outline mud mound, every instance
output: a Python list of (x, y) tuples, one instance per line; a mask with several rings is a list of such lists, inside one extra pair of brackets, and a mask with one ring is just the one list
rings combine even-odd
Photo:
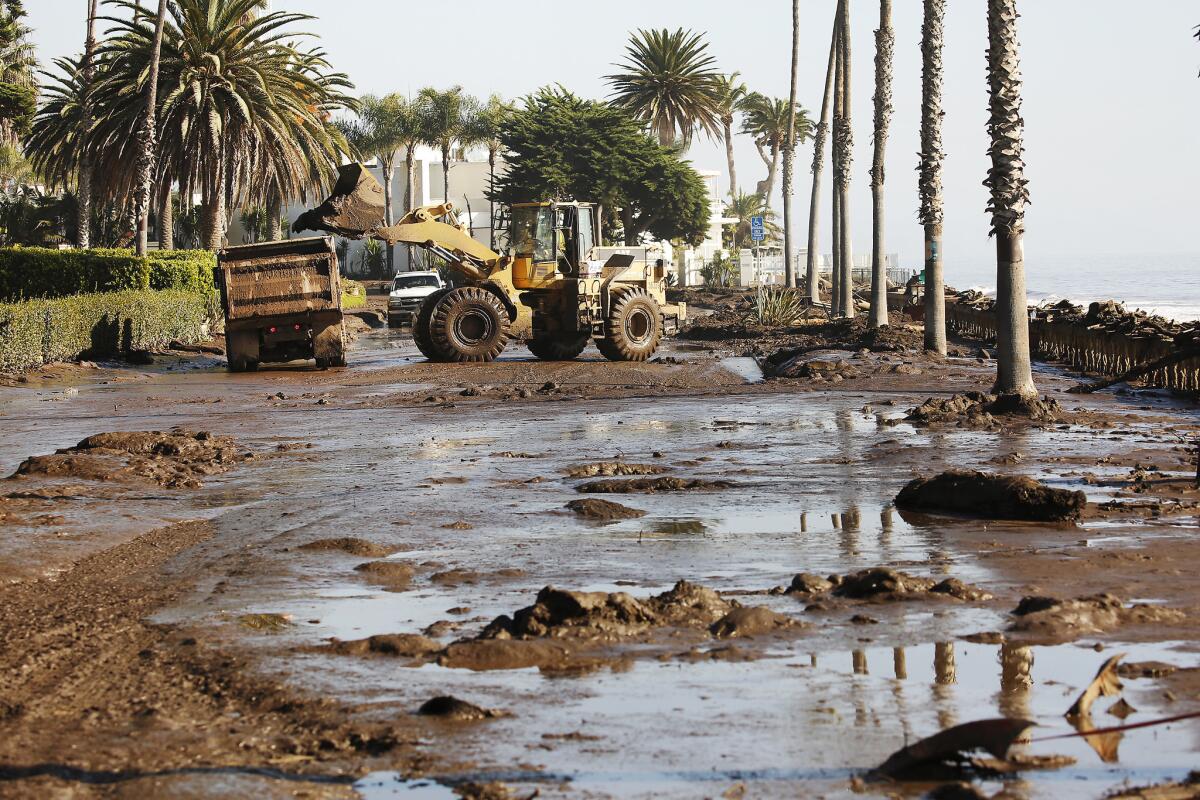
[(386, 560), (367, 562), (356, 566), (355, 571), (363, 573), (369, 583), (381, 586), (391, 591), (402, 591), (409, 588), (415, 573), (414, 569), (407, 563)]
[(600, 462), (569, 468), (566, 472), (568, 478), (578, 478), (659, 475), (667, 472), (667, 468), (659, 465), (639, 464), (620, 462)]
[(316, 540), (299, 546), (300, 550), (316, 552), (340, 552), (354, 556), (368, 558), (383, 558), (398, 551), (394, 548), (390, 548), (380, 544), (356, 537), (337, 537)]
[(967, 392), (946, 398), (930, 398), (916, 408), (910, 409), (903, 421), (916, 425), (955, 425), (973, 427), (990, 427), (1000, 424), (999, 416), (1006, 421), (1023, 420), (1034, 422), (1052, 422), (1061, 418), (1061, 408), (1056, 401), (1048, 397), (1040, 399), (1011, 395), (996, 396), (980, 392)]
[(583, 498), (581, 499), (573, 500), (566, 504), (566, 508), (585, 518), (601, 521), (611, 521), (640, 518), (644, 516), (647, 512), (625, 506), (621, 504), (596, 498)]
[(949, 471), (928, 479), (915, 479), (906, 485), (897, 496), (895, 503), (898, 508), (934, 512), (950, 512), (989, 519), (1004, 519), (1034, 521), (1067, 521), (1079, 519), (1087, 502), (1084, 492), (1051, 488), (1029, 477), (992, 474), (975, 471)]
[(727, 489), (736, 486), (733, 482), (722, 480), (692, 479), (665, 476), (656, 478), (612, 479), (588, 482), (575, 488), (580, 493), (611, 493), (615, 494), (634, 493), (648, 493), (719, 489)]
[(177, 428), (169, 432), (152, 431), (103, 433), (88, 437), (74, 447), (60, 450), (51, 455), (31, 457), (22, 462), (11, 477), (38, 475), (100, 481), (150, 481), (168, 488), (197, 488), (201, 486), (200, 477), (221, 473), (251, 458), (253, 454), (238, 446), (232, 438)]
[(451, 721), (475, 721), (505, 716), (502, 712), (492, 709), (486, 709), (451, 696), (439, 696), (426, 701), (419, 709), (417, 713), (423, 716), (431, 716)]
[(784, 593), (810, 597), (827, 594), (846, 599), (878, 601), (888, 601), (935, 595), (973, 602), (991, 600), (992, 595), (983, 590), (965, 583), (955, 578), (948, 578), (939, 582), (933, 579), (915, 576), (883, 566), (861, 570), (844, 576), (832, 575), (827, 579), (808, 573), (798, 573)]
[(825, 578), (808, 573), (800, 573), (794, 577), (786, 593), (810, 595), (826, 593), (833, 588), (834, 584)]
[(575, 649), (559, 642), (541, 640), (478, 639), (458, 641), (445, 648), (436, 660), (443, 667), (483, 671), (522, 669), (533, 667), (545, 670), (568, 669), (577, 664), (578, 660)]
[(741, 637), (745, 638), (768, 634), (781, 629), (797, 627), (801, 624), (791, 618), (764, 607), (740, 607), (733, 610), (710, 626), (710, 632), (715, 636), (723, 639)]
[(425, 656), (439, 651), (443, 648), (438, 642), (424, 636), (413, 634), (385, 634), (368, 637), (364, 639), (344, 641), (335, 639), (327, 646), (320, 648), (341, 655), (367, 656), (372, 655), (415, 658)]
[(1108, 632), (1128, 624), (1169, 624), (1181, 622), (1186, 618), (1182, 611), (1159, 606), (1135, 605), (1127, 607), (1121, 599), (1111, 594), (1101, 594), (1070, 600), (1062, 600), (1051, 597), (1024, 597), (1012, 613), (1017, 618), (1009, 627), (1010, 631), (1031, 634), (1057, 641), (1067, 641), (1082, 636)]

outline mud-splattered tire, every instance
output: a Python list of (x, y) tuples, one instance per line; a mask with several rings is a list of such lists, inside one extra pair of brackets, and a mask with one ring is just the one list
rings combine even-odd
[(429, 335), (436, 350), (445, 356), (445, 360), (455, 362), (491, 362), (501, 354), (509, 341), (509, 317), (503, 303), (493, 292), (481, 287), (463, 287), (454, 289), (436, 303), (429, 321)]
[(430, 321), (434, 309), (438, 302), (453, 290), (445, 287), (427, 296), (412, 321), (412, 336), (419, 351), (430, 361), (441, 362), (449, 360), (437, 350), (430, 335)]
[(614, 291), (609, 315), (604, 324), (605, 337), (595, 341), (602, 355), (612, 361), (645, 362), (655, 353), (662, 336), (664, 324), (662, 311), (655, 300), (641, 287), (631, 287)]
[(344, 324), (340, 321), (330, 324), (316, 333), (313, 344), (315, 364), (319, 369), (338, 368), (346, 366), (346, 337)]
[(259, 353), (258, 333), (254, 331), (235, 331), (226, 333), (227, 357), (227, 367), (229, 372), (251, 372), (258, 370), (259, 360)]
[(527, 340), (526, 345), (533, 355), (540, 360), (551, 361), (570, 361), (578, 357), (586, 348), (590, 337), (586, 333), (570, 335), (549, 335)]

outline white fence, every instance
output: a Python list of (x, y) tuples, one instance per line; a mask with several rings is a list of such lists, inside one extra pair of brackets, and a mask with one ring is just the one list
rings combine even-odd
[[(764, 285), (781, 285), (785, 283), (783, 254), (777, 251), (759, 252), (749, 249), (742, 249), (739, 254), (738, 262), (740, 274), (740, 284), (749, 287)], [(904, 284), (915, 272), (899, 268), (898, 254), (886, 254), (885, 261), (888, 277), (893, 283)], [(871, 255), (866, 253), (854, 255), (852, 275), (856, 282), (866, 282), (870, 280), (871, 270)], [(817, 257), (818, 273), (826, 279), (832, 274), (832, 255), (825, 254)], [(805, 275), (807, 270), (807, 251), (802, 251), (794, 257), (795, 274), (799, 278)]]

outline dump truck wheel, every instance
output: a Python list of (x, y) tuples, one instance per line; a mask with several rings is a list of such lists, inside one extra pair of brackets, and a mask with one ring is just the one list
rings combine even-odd
[(318, 368), (325, 369), (332, 367), (346, 367), (346, 352), (345, 331), (343, 322), (339, 320), (325, 326), (316, 333), (313, 340), (314, 359)]
[(527, 347), (536, 358), (547, 361), (570, 361), (578, 357), (586, 348), (589, 338), (587, 334), (561, 334), (537, 337), (526, 342)]
[(244, 372), (258, 370), (259, 359), (258, 335), (256, 331), (233, 331), (227, 333), (227, 367), (230, 372)]
[(455, 288), (436, 303), (429, 321), (429, 333), (434, 349), (445, 356), (444, 360), (456, 362), (490, 362), (502, 353), (509, 340), (509, 320), (507, 311), (499, 298), (491, 291), (478, 287)]
[(437, 349), (430, 335), (430, 321), (434, 309), (439, 301), (453, 290), (450, 288), (443, 288), (427, 296), (412, 321), (412, 336), (419, 351), (430, 361), (441, 362), (450, 360)]
[(609, 361), (643, 362), (649, 359), (657, 349), (663, 333), (663, 315), (656, 301), (643, 289), (638, 286), (617, 290), (614, 294), (609, 315), (604, 324), (605, 338), (595, 340), (598, 348)]

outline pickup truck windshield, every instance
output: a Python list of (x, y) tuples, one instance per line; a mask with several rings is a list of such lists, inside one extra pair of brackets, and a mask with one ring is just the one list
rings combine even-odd
[(392, 291), (422, 287), (431, 287), (436, 288), (439, 286), (438, 279), (433, 276), (401, 276), (395, 278)]

